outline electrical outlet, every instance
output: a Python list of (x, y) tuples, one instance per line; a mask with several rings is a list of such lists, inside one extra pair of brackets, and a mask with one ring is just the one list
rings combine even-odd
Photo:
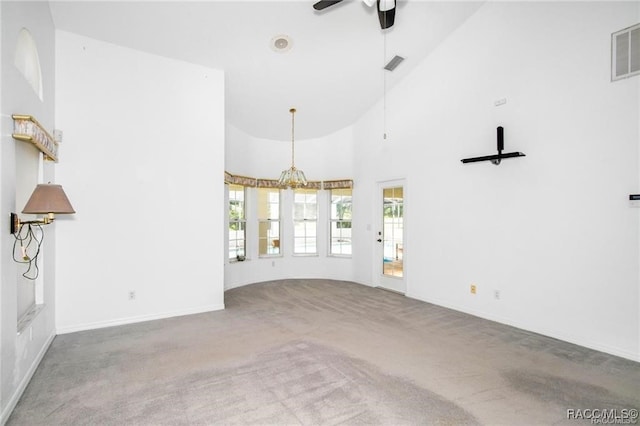
[(496, 300), (500, 300), (500, 290), (494, 290), (494, 299)]
[(136, 297), (136, 292), (134, 291), (129, 291), (129, 292), (128, 296), (129, 300), (134, 300)]
[(476, 294), (476, 286), (475, 284), (471, 284), (470, 289), (471, 294)]

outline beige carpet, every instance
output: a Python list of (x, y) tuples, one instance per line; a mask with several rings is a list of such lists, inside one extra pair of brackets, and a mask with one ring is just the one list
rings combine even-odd
[(63, 425), (296, 424), (508, 424), (592, 424), (588, 419), (568, 419), (567, 410), (606, 409), (621, 413), (640, 407), (640, 364), (410, 299), (391, 293), (347, 282), (319, 280), (288, 280), (251, 285), (226, 292), (224, 311), (57, 336), (7, 424), (11, 425)]

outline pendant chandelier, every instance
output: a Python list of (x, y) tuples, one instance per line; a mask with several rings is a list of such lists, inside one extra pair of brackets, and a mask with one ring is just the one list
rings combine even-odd
[(291, 129), (291, 149), (292, 153), (291, 160), (291, 167), (282, 172), (278, 181), (278, 185), (283, 188), (296, 188), (307, 185), (307, 180), (302, 170), (296, 169), (294, 160), (295, 156), (294, 143), (294, 117), (296, 110), (294, 107), (289, 110), (292, 116), (291, 121), (292, 124)]

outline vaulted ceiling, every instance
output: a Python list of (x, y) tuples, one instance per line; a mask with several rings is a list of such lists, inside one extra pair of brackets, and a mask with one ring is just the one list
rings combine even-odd
[[(296, 139), (322, 137), (351, 125), (383, 96), (384, 87), (388, 90), (403, 78), (450, 34), (482, 5), (481, 1), (448, 1), (398, 0), (395, 25), (386, 31), (380, 29), (376, 11), (358, 0), (347, 0), (321, 12), (313, 10), (313, 1), (228, 1), (210, 0), (188, 1), (54, 1), (50, 5), (56, 28), (112, 43), (225, 71), (226, 89), (226, 118), (230, 124), (255, 137), (279, 140), (290, 140), (290, 107), (296, 107)], [(273, 49), (273, 38), (282, 35), (288, 36), (292, 42), (287, 51)], [(406, 58), (393, 72), (383, 71), (383, 66), (396, 55)]]

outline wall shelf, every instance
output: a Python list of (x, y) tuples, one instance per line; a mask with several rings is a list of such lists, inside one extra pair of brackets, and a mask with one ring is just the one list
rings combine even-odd
[(58, 143), (44, 128), (33, 116), (27, 115), (14, 114), (12, 117), (14, 121), (14, 132), (12, 136), (14, 139), (33, 143), (44, 155), (45, 160), (58, 162)]

